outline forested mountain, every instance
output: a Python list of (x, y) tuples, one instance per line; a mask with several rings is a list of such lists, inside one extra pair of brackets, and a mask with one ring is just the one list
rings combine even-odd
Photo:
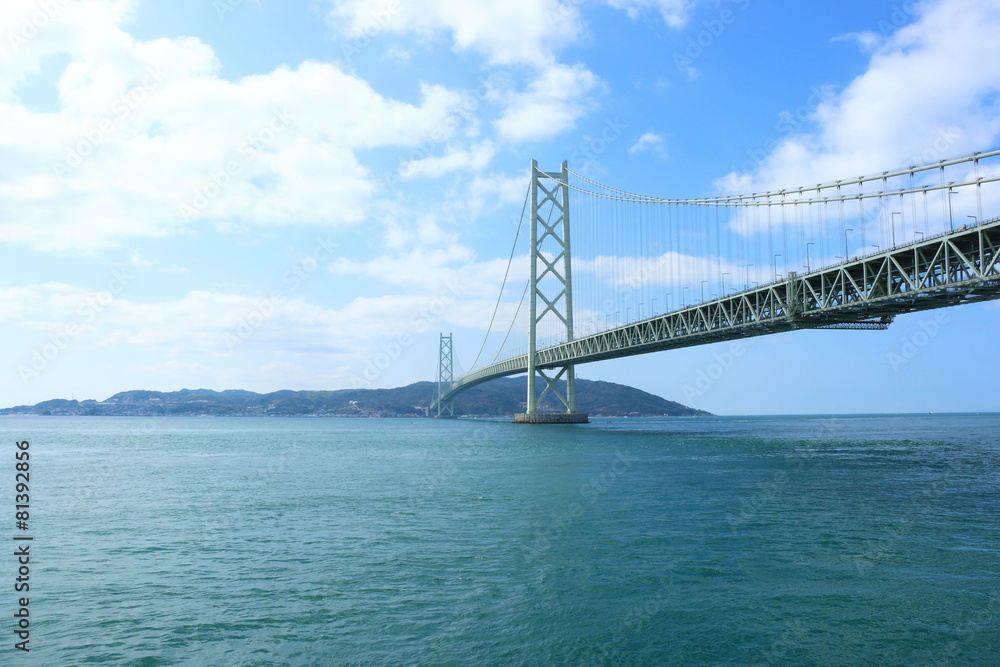
[[(139, 390), (121, 392), (103, 401), (55, 399), (29, 406), (21, 406), (0, 410), (0, 414), (76, 415), (192, 415), (245, 416), (423, 416), (436, 393), (436, 383), (419, 382), (404, 387), (389, 389), (349, 389), (329, 391), (280, 391), (264, 394), (241, 390), (216, 391), (203, 389), (166, 392)], [(696, 416), (709, 414), (628, 386), (606, 382), (577, 379), (577, 410), (596, 416)], [(455, 414), (498, 417), (523, 412), (526, 390), (526, 377), (498, 379), (473, 388), (455, 398)], [(561, 411), (555, 397), (548, 395), (539, 407), (543, 411)]]

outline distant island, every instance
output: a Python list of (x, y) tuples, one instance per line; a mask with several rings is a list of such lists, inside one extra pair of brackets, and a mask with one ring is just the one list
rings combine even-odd
[[(280, 391), (264, 394), (241, 390), (218, 391), (202, 389), (165, 392), (138, 390), (121, 392), (103, 401), (55, 399), (33, 405), (0, 409), (0, 415), (135, 416), (306, 416), (329, 417), (425, 417), (436, 390), (435, 382), (418, 382), (407, 386), (391, 389), (348, 389), (329, 391)], [(691, 408), (632, 387), (608, 382), (577, 379), (577, 410), (595, 416), (711, 416), (708, 412)], [(473, 388), (459, 395), (454, 402), (456, 415), (476, 417), (507, 417), (523, 411), (526, 392), (526, 377), (499, 379)], [(560, 412), (556, 397), (549, 395), (540, 403), (540, 411)]]

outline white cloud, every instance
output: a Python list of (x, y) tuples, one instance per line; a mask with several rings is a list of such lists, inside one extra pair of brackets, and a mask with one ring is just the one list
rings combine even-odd
[[(38, 286), (14, 287), (7, 289), (0, 289), (0, 321), (5, 320), (16, 322), (28, 322), (30, 318), (37, 319), (44, 295), (45, 299), (60, 300), (66, 295), (80, 293), (79, 289), (66, 284), (53, 282)], [(64, 307), (62, 315), (64, 318), (70, 316), (73, 309)]]
[[(7, 329), (14, 344), (9, 369), (21, 376), (23, 385), (6, 399), (10, 404), (31, 402), (54, 396), (66, 396), (80, 387), (60, 379), (76, 373), (92, 374), (109, 365), (119, 369), (98, 391), (107, 396), (129, 385), (156, 388), (188, 386), (235, 387), (269, 391), (283, 386), (333, 388), (350, 386), (390, 342), (397, 351), (391, 361), (403, 353), (420, 357), (428, 353), (432, 332), (460, 327), (484, 328), (483, 313), (494, 307), (495, 289), (491, 287), (489, 297), (481, 296), (459, 276), (459, 282), (419, 290), (410, 285), (409, 294), (355, 298), (341, 308), (327, 308), (300, 298), (287, 300), (270, 309), (264, 299), (241, 294), (197, 290), (173, 300), (142, 302), (123, 298), (105, 299), (93, 318), (82, 319), (80, 307), (102, 295), (58, 282), (0, 290), (3, 317), (14, 320)], [(385, 385), (414, 379), (406, 363), (382, 376), (366, 379), (365, 384)], [(501, 314), (512, 318), (516, 303), (502, 307)], [(492, 279), (498, 269), (491, 266), (484, 270)]]
[(526, 91), (509, 95), (506, 101), (506, 109), (496, 122), (496, 126), (501, 136), (514, 142), (539, 140), (547, 138), (574, 127), (576, 122), (592, 105), (590, 94), (600, 87), (599, 79), (590, 71), (581, 65), (570, 66), (559, 64), (546, 68), (528, 87)]
[[(476, 175), (469, 187), (469, 195), (472, 199), (485, 202), (492, 199), (498, 205), (502, 206), (515, 203), (519, 204), (525, 199), (529, 177), (527, 171), (513, 175), (499, 174)], [(510, 208), (511, 214), (516, 213), (515, 209)]]
[(636, 18), (644, 13), (651, 11), (658, 12), (668, 26), (675, 28), (680, 28), (685, 24), (692, 8), (696, 4), (696, 0), (607, 0), (612, 7), (626, 11), (630, 18)]
[[(368, 261), (341, 260), (331, 265), (330, 271), (337, 274), (363, 276), (397, 288), (402, 288), (418, 297), (427, 296), (438, 299), (443, 293), (457, 292), (463, 304), (481, 301), (492, 305), (500, 291), (501, 284), (506, 273), (508, 286), (517, 284), (518, 296), (528, 276), (528, 258), (524, 255), (515, 256), (508, 273), (508, 257), (478, 261), (471, 249), (458, 244), (444, 246), (419, 248), (400, 253), (387, 253)], [(469, 326), (480, 327), (486, 323), (473, 321)]]
[[(429, 39), (442, 34), (448, 35), (455, 52), (474, 51), (482, 54), (494, 65), (528, 65), (547, 67), (555, 63), (555, 54), (563, 47), (577, 40), (587, 29), (576, 7), (581, 0), (511, 0), (489, 3), (461, 2), (454, 0), (398, 0), (392, 3), (381, 0), (330, 0), (331, 9), (329, 17), (335, 27), (350, 37), (368, 39), (386, 33), (406, 34), (413, 33)], [(624, 11), (633, 19), (650, 12), (658, 13), (669, 27), (681, 28), (698, 0), (605, 0), (608, 5)]]
[(152, 262), (147, 260), (143, 259), (140, 252), (136, 250), (132, 250), (129, 255), (129, 265), (136, 267), (147, 267), (152, 266)]
[(457, 149), (451, 148), (442, 156), (436, 156), (405, 162), (399, 166), (400, 174), (406, 179), (422, 177), (429, 178), (437, 178), (456, 171), (465, 171), (478, 172), (487, 167), (494, 157), (496, 152), (492, 142), (484, 141), (468, 149)]
[(774, 149), (755, 152), (753, 168), (731, 173), (718, 182), (719, 189), (726, 192), (770, 190), (857, 176), (915, 164), (923, 164), (994, 147), (1000, 132), (1000, 106), (996, 100), (1000, 89), (1000, 69), (986, 64), (1000, 62), (1000, 3), (974, 0), (939, 0), (918, 5), (916, 21), (887, 36), (874, 51), (866, 72), (851, 82), (840, 94), (816, 104), (809, 120), (812, 131), (797, 131), (777, 139)]
[(331, 271), (338, 274), (361, 275), (374, 278), (386, 284), (422, 290), (438, 285), (444, 285), (449, 279), (457, 277), (459, 272), (453, 264), (469, 262), (474, 254), (469, 248), (455, 244), (425, 249), (416, 249), (397, 255), (384, 255), (368, 261), (361, 261), (342, 259), (335, 261), (331, 266)]
[(426, 214), (422, 215), (414, 215), (400, 207), (394, 207), (387, 213), (383, 223), (385, 227), (382, 246), (387, 250), (394, 251), (411, 250), (416, 247), (439, 247), (456, 242), (456, 236), (444, 230), (434, 216)]
[(452, 0), (400, 0), (395, 3), (387, 3), (383, 0), (332, 0), (331, 21), (346, 34), (354, 37), (375, 33), (415, 33), (430, 39), (443, 32), (449, 36), (455, 51), (474, 51), (484, 54), (491, 64), (501, 65), (524, 64), (543, 66), (551, 64), (558, 49), (576, 39), (581, 31), (582, 23), (573, 2), (561, 2), (557, 0), (509, 0), (491, 3), (459, 2)]
[(630, 155), (645, 151), (650, 152), (661, 158), (666, 158), (667, 154), (663, 146), (664, 140), (662, 136), (653, 132), (646, 132), (627, 150)]
[(698, 256), (670, 251), (658, 256), (648, 257), (629, 257), (599, 256), (586, 260), (574, 259), (574, 271), (578, 273), (592, 273), (606, 284), (617, 289), (637, 289), (643, 287), (655, 286), (680, 288), (685, 285), (699, 284), (704, 276), (718, 276), (725, 273), (731, 276), (743, 276), (742, 268), (728, 260), (709, 256)]
[[(277, 303), (253, 296), (196, 290), (174, 300), (142, 302), (119, 298), (56, 282), (0, 291), (0, 301), (9, 317), (16, 318), (21, 334), (33, 332), (39, 343), (46, 343), (49, 332), (69, 332), (68, 354), (90, 354), (108, 350), (127, 355), (128, 351), (140, 350), (151, 359), (169, 357), (180, 364), (197, 363), (207, 358), (231, 356), (264, 351), (277, 354), (335, 355), (362, 352), (380, 337), (392, 336), (407, 328), (412, 314), (442, 298), (443, 290), (411, 295), (392, 295), (376, 298), (357, 297), (340, 309), (325, 308), (298, 297)], [(14, 363), (30, 363), (31, 350), (23, 353)], [(443, 310), (428, 319), (434, 323), (448, 318)]]
[(142, 373), (159, 377), (188, 378), (194, 376), (201, 376), (203, 377), (212, 375), (212, 369), (207, 366), (200, 364), (182, 362), (175, 359), (162, 362), (147, 364), (139, 364), (133, 369)]
[[(13, 92), (31, 76), (38, 73), (44, 60), (71, 50), (88, 50), (93, 53), (118, 51), (125, 40), (115, 27), (128, 18), (138, 3), (134, 0), (80, 0), (73, 2), (58, 0), (42, 3), (37, 0), (5, 0), (0, 11), (0, 99), (9, 99)], [(110, 68), (113, 73), (130, 63), (126, 60)], [(89, 74), (100, 78), (100, 72), (79, 70), (78, 75)]]
[[(432, 134), (448, 139), (458, 123), (459, 95), (440, 86), (423, 85), (420, 105), (402, 103), (379, 94), (367, 82), (326, 63), (308, 62), (231, 82), (218, 77), (219, 64), (211, 48), (193, 38), (136, 41), (114, 24), (127, 16), (130, 3), (92, 0), (84, 4), (109, 22), (96, 24), (92, 15), (70, 4), (15, 55), (16, 67), (0, 75), (0, 150), (7, 156), (0, 168), (0, 193), (6, 208), (0, 231), (5, 240), (47, 250), (90, 249), (110, 246), (130, 237), (157, 237), (177, 232), (201, 221), (270, 224), (334, 224), (355, 222), (366, 215), (376, 183), (356, 152), (384, 146), (414, 146)], [(35, 79), (38, 59), (61, 53), (69, 59), (57, 80), (58, 100), (54, 110), (29, 110), (17, 96), (19, 84), (45, 85)], [(6, 4), (1, 13), (8, 25), (15, 13)]]
[(268, 375), (282, 375), (291, 377), (295, 377), (299, 375), (303, 372), (303, 368), (298, 364), (287, 362), (272, 362), (263, 366), (259, 369)]
[[(559, 63), (556, 56), (560, 49), (578, 39), (586, 28), (576, 7), (580, 2), (573, 0), (510, 0), (498, 3), (457, 2), (453, 0), (408, 0), (404, 2), (386, 3), (382, 0), (331, 0), (330, 20), (342, 33), (355, 39), (371, 39), (385, 33), (412, 34), (430, 38), (443, 34), (449, 35), (454, 51), (474, 51), (482, 54), (491, 65), (528, 65), (537, 72), (525, 90), (504, 95), (505, 108), (495, 125), (502, 138), (517, 142), (544, 139), (573, 128), (576, 122), (593, 104), (591, 97), (600, 87), (598, 78), (584, 66)], [(633, 19), (650, 11), (658, 12), (670, 27), (680, 28), (697, 0), (607, 0), (608, 5), (627, 12)]]

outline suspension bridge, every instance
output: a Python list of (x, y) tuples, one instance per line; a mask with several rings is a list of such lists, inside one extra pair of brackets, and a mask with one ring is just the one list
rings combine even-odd
[[(576, 411), (575, 366), (583, 363), (802, 329), (886, 329), (897, 315), (999, 298), (1000, 286), (1000, 150), (877, 174), (755, 194), (695, 199), (672, 199), (641, 195), (603, 185), (570, 170), (565, 161), (557, 172), (542, 171), (533, 159), (521, 219), (488, 332), (471, 370), (456, 378), (452, 335), (440, 337), (437, 394), (430, 408), (439, 416), (454, 415), (452, 400), (463, 391), (496, 378), (527, 373), (528, 385), (525, 409), (514, 421), (527, 423), (584, 423), (588, 416)], [(499, 322), (510, 322), (492, 360), (482, 356)], [(552, 392), (565, 411), (550, 413), (538, 411), (540, 401)], [(527, 217), (527, 252), (517, 254)]]

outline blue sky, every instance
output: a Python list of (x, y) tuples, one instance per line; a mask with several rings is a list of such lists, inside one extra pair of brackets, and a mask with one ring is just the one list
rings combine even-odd
[[(552, 170), (562, 161), (599, 182), (652, 196), (688, 197), (796, 186), (908, 166), (916, 156), (953, 157), (997, 148), (1000, 131), (1000, 1), (984, 0), (762, 2), (758, 0), (508, 0), (503, 3), (459, 3), (448, 0), (177, 0), (14, 0), (0, 8), (0, 231), (4, 265), (0, 296), (4, 346), (0, 406), (64, 397), (102, 399), (124, 389), (241, 388), (259, 391), (395, 386), (434, 378), (438, 331), (453, 332), (460, 365), (469, 366), (482, 341), (506, 265), (532, 157)], [(580, 377), (626, 383), (690, 405), (723, 414), (1000, 410), (1000, 396), (989, 371), (1000, 359), (994, 336), (1000, 311), (993, 303), (901, 317), (887, 332), (803, 332), (663, 353), (581, 366)], [(588, 150), (609, 126), (614, 137), (599, 151)]]

